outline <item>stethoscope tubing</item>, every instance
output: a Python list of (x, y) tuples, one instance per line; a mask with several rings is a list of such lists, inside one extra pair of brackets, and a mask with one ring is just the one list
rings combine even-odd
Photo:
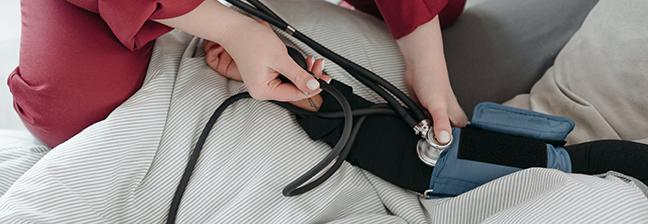
[[(341, 56), (322, 45), (295, 29), (282, 19), (266, 6), (258, 0), (247, 0), (251, 5), (247, 4), (240, 0), (226, 0), (226, 1), (247, 13), (263, 20), (292, 36), (308, 46), (324, 57), (337, 64), (363, 84), (382, 97), (401, 117), (411, 128), (417, 124), (426, 119), (424, 110), (421, 106), (417, 104), (402, 91), (381, 77), (361, 66)], [(410, 109), (412, 115), (400, 104), (398, 99)]]
[[(301, 116), (309, 116), (313, 115), (325, 118), (335, 119), (344, 118), (342, 133), (338, 141), (331, 151), (317, 164), (284, 187), (282, 193), (286, 196), (294, 196), (307, 192), (323, 183), (338, 170), (349, 153), (362, 124), (368, 115), (389, 115), (394, 116), (399, 115), (406, 123), (412, 127), (425, 120), (424, 110), (405, 94), (393, 85), (374, 73), (328, 49), (290, 26), (270, 9), (257, 0), (248, 0), (251, 6), (239, 0), (225, 0), (233, 5), (246, 12), (261, 19), (286, 32), (310, 47), (321, 55), (337, 64), (359, 81), (377, 93), (386, 100), (388, 104), (377, 104), (367, 108), (353, 110), (349, 103), (341, 92), (322, 80), (318, 80), (320, 84), (320, 88), (335, 98), (342, 108), (342, 112), (313, 112), (305, 110), (284, 102), (273, 102)], [(175, 193), (167, 217), (167, 223), (175, 223), (182, 198), (210, 132), (220, 116), (228, 106), (242, 99), (251, 98), (250, 93), (244, 92), (232, 96), (225, 100), (213, 113), (206, 124), (193, 150)], [(304, 57), (292, 58), (303, 67), (306, 67)], [(328, 170), (312, 181), (307, 183), (328, 166), (330, 166)], [(412, 114), (401, 105), (398, 100), (404, 103), (410, 110)], [(354, 117), (359, 117), (354, 125)]]
[[(361, 117), (354, 127), (352, 108), (341, 92), (322, 80), (318, 80), (322, 89), (332, 95), (338, 102), (342, 110), (342, 114), (334, 113), (339, 119), (340, 115), (344, 118), (343, 129), (339, 140), (327, 156), (306, 172), (285, 186), (282, 192), (283, 196), (293, 196), (305, 193), (315, 188), (324, 182), (337, 171), (345, 159), (349, 152), (360, 127), (365, 118)], [(181, 178), (180, 183), (177, 187), (167, 216), (167, 223), (175, 223), (182, 198), (189, 182), (208, 137), (214, 125), (228, 106), (242, 99), (251, 98), (249, 92), (244, 92), (232, 96), (226, 99), (212, 114), (202, 131), (194, 148)], [(326, 172), (314, 180), (305, 184), (323, 170), (335, 160), (335, 162)], [(278, 102), (274, 102), (280, 106), (286, 106)]]

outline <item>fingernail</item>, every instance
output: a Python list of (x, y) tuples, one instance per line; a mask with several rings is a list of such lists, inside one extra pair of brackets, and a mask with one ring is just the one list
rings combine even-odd
[(325, 65), (327, 60), (323, 59), (322, 60), (322, 65), (321, 63), (323, 69), (324, 67), (325, 69)]
[(310, 79), (307, 83), (307, 87), (311, 90), (315, 90), (319, 88), (319, 82), (315, 79)]
[(450, 136), (449, 132), (445, 131), (441, 131), (439, 135), (438, 140), (440, 143), (445, 144), (449, 142), (450, 140)]

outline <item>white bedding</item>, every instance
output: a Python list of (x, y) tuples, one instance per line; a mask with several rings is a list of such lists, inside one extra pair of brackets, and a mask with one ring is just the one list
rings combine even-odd
[(49, 151), (48, 147), (43, 145), (26, 131), (0, 129), (0, 196), (26, 171), (43, 156)]
[[(416, 196), (348, 164), (344, 164), (337, 173), (321, 186), (302, 196), (287, 198), (281, 195), (282, 187), (323, 157), (329, 149), (325, 144), (308, 139), (288, 112), (270, 103), (245, 100), (229, 107), (214, 127), (184, 197), (178, 218), (179, 223), (473, 223), (481, 222), (492, 223), (596, 223), (600, 222), (645, 223), (648, 219), (648, 201), (634, 184), (608, 174), (605, 178), (569, 174), (547, 169), (529, 169), (499, 179), (458, 197), (443, 199), (421, 200)], [(243, 90), (241, 83), (225, 80), (206, 66), (196, 49), (199, 40), (175, 31), (158, 39), (143, 88), (117, 109), (105, 120), (93, 125), (47, 154), (12, 185), (0, 199), (0, 223), (160, 223), (164, 221), (170, 202), (191, 150), (203, 126), (213, 111), (226, 97)], [(402, 63), (393, 42), (380, 23), (363, 15), (341, 11), (324, 3), (296, 1), (272, 1), (273, 5), (292, 4), (291, 13), (278, 11), (286, 18), (302, 30), (344, 55), (376, 72), (402, 89)], [(374, 101), (377, 97), (351, 80), (337, 67), (329, 63), (325, 70), (334, 77), (354, 86), (358, 94)], [(326, 29), (357, 37), (353, 43), (346, 41), (351, 37), (335, 38), (327, 34)], [(0, 159), (0, 167), (10, 161)], [(358, 46), (373, 52), (358, 51)]]

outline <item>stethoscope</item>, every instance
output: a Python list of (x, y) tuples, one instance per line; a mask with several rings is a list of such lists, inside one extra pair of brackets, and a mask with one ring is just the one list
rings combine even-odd
[[(330, 50), (297, 30), (282, 19), (266, 6), (258, 0), (247, 0), (248, 4), (239, 0), (225, 0), (243, 11), (267, 22), (310, 47), (322, 56), (337, 64), (359, 81), (382, 97), (387, 103), (375, 105), (371, 107), (353, 110), (343, 94), (324, 81), (319, 79), (320, 88), (335, 98), (342, 108), (342, 112), (311, 112), (283, 102), (272, 102), (299, 115), (306, 116), (314, 115), (325, 118), (344, 118), (343, 129), (339, 140), (328, 155), (309, 170), (284, 187), (282, 192), (284, 196), (293, 196), (305, 193), (318, 186), (332, 176), (343, 163), (349, 153), (354, 140), (366, 116), (379, 114), (400, 116), (408, 126), (413, 128), (415, 134), (421, 137), (417, 144), (417, 153), (421, 161), (427, 165), (434, 166), (445, 148), (451, 145), (452, 137), (447, 144), (441, 144), (435, 140), (430, 122), (426, 117), (423, 108), (417, 104), (403, 92), (376, 74)], [(202, 131), (190, 157), (180, 182), (174, 195), (167, 219), (167, 223), (175, 223), (176, 217), (180, 203), (203, 147), (214, 124), (227, 107), (240, 99), (252, 98), (246, 91), (232, 96), (225, 100), (213, 113)], [(288, 47), (288, 53), (301, 67), (306, 68), (306, 61), (298, 50)], [(310, 183), (305, 183), (316, 176), (334, 161), (336, 161), (324, 173)], [(358, 118), (354, 124), (354, 116)], [(405, 107), (400, 104), (401, 101)]]

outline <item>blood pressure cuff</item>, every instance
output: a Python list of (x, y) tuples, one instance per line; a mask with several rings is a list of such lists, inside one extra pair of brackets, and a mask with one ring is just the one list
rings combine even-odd
[(433, 194), (454, 196), (475, 188), (492, 180), (526, 168), (535, 167), (543, 167), (561, 170), (565, 172), (571, 172), (571, 161), (567, 152), (564, 148), (564, 140), (574, 127), (574, 123), (570, 119), (505, 106), (493, 103), (482, 103), (475, 108), (471, 125), (462, 129), (453, 129), (453, 141), (450, 147), (443, 151), (433, 171), (430, 181), (430, 188)]

